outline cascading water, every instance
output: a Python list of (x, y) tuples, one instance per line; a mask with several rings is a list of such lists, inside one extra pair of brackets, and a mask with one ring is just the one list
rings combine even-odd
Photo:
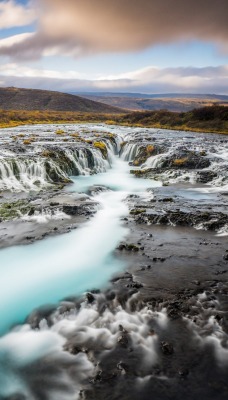
[[(62, 150), (65, 163), (61, 162), (61, 158), (57, 159), (53, 159), (39, 156), (31, 158), (27, 156), (23, 157), (16, 156), (8, 158), (4, 157), (0, 158), (0, 190), (24, 191), (31, 190), (37, 191), (54, 183), (63, 182), (68, 180), (69, 175), (72, 175), (74, 171), (79, 175), (88, 175), (92, 173), (98, 173), (106, 171), (110, 166), (109, 162), (103, 158), (99, 150), (93, 149), (81, 149), (73, 151), (67, 148)], [(90, 164), (88, 160), (88, 152), (90, 156)]]
[[(114, 272), (123, 268), (122, 263), (113, 256), (113, 252), (121, 239), (126, 235), (127, 231), (121, 224), (120, 218), (128, 214), (128, 208), (124, 201), (128, 194), (144, 191), (151, 187), (160, 186), (159, 182), (136, 179), (129, 174), (129, 168), (126, 162), (113, 155), (113, 147), (109, 146), (108, 156), (111, 167), (108, 172), (101, 172), (97, 174), (80, 176), (76, 178), (72, 177), (74, 183), (68, 188), (72, 192), (86, 192), (91, 186), (100, 185), (109, 189), (94, 196), (94, 200), (101, 205), (95, 217), (81, 228), (68, 234), (49, 239), (29, 245), (3, 249), (1, 253), (1, 263), (2, 267), (0, 284), (2, 304), (1, 309), (1, 333), (6, 332), (14, 323), (21, 323), (32, 310), (42, 304), (54, 303), (69, 295), (80, 295), (89, 288), (98, 287), (105, 285)], [(18, 328), (0, 339), (0, 356), (7, 365), (7, 369), (0, 367), (0, 396), (9, 396), (16, 393), (22, 393), (30, 399), (36, 399), (27, 381), (23, 377), (20, 371), (27, 368), (45, 357), (49, 357), (51, 363), (68, 364), (77, 368), (77, 362), (81, 369), (77, 374), (79, 381), (84, 372), (86, 376), (92, 372), (92, 366), (85, 356), (81, 355), (75, 358), (66, 354), (61, 350), (65, 340), (61, 332), (48, 330), (36, 332), (31, 331), (26, 325)], [(102, 158), (99, 151), (93, 150), (94, 165), (95, 171), (104, 171), (110, 164)], [(71, 382), (70, 378), (61, 373), (60, 378), (74, 391), (63, 398), (72, 400), (77, 392), (77, 384)], [(83, 168), (83, 172), (87, 172), (88, 164), (82, 151), (78, 157), (77, 161)], [(50, 388), (49, 399), (60, 398), (58, 391), (54, 393), (54, 398)], [(89, 312), (85, 312), (86, 320), (89, 325)], [(67, 158), (72, 158), (72, 154), (66, 151)], [(25, 341), (29, 347), (23, 351)], [(126, 159), (132, 156), (125, 154)]]
[[(80, 143), (76, 151), (62, 141), (62, 162), (54, 158), (42, 156), (39, 146), (35, 157), (13, 156), (13, 152), (6, 153), (1, 160), (3, 189), (19, 190), (33, 190), (54, 183), (52, 176), (73, 181), (67, 190), (72, 193), (97, 193), (92, 198), (98, 205), (98, 212), (90, 221), (70, 233), (42, 240), (29, 245), (6, 248), (0, 251), (1, 263), (1, 279), (0, 283), (1, 297), (0, 382), (0, 400), (12, 398), (31, 400), (74, 400), (80, 397), (79, 391), (84, 378), (93, 377), (100, 367), (90, 354), (94, 348), (100, 350), (101, 358), (110, 354), (120, 338), (127, 330), (132, 351), (139, 356), (140, 363), (134, 358), (134, 363), (138, 365), (142, 377), (142, 382), (147, 382), (151, 369), (158, 361), (159, 338), (155, 329), (169, 332), (170, 328), (166, 310), (162, 307), (155, 312), (151, 307), (134, 308), (138, 294), (133, 294), (124, 308), (116, 298), (109, 300), (109, 307), (104, 307), (104, 294), (94, 294), (95, 301), (91, 304), (86, 297), (78, 309), (70, 296), (81, 296), (84, 291), (105, 287), (113, 273), (123, 270), (125, 264), (114, 256), (114, 249), (129, 231), (121, 224), (121, 218), (128, 216), (128, 207), (125, 200), (129, 194), (138, 195), (141, 202), (150, 201), (151, 193), (147, 189), (161, 186), (162, 182), (136, 178), (129, 174), (129, 167), (126, 161), (133, 161), (140, 148), (140, 132), (126, 128), (126, 135), (116, 136), (114, 141), (104, 138), (108, 151), (107, 158), (103, 157), (100, 150)], [(50, 320), (41, 319), (35, 328), (23, 323), (25, 319), (33, 310), (42, 305), (55, 303), (60, 305), (52, 312)], [(141, 168), (157, 168), (163, 158), (170, 155), (169, 149), (168, 152), (149, 158)], [(40, 214), (26, 215), (22, 219), (44, 222), (53, 216), (46, 210)], [(218, 359), (228, 358), (221, 344), (225, 336), (223, 331), (217, 336)], [(56, 218), (69, 218), (57, 209)], [(125, 375), (124, 368), (120, 364), (121, 377)], [(126, 143), (120, 152), (121, 143), (131, 140), (131, 143)], [(168, 382), (168, 378), (159, 375), (159, 379)], [(77, 353), (78, 345), (83, 349)], [(225, 230), (221, 230), (218, 234), (223, 235)], [(87, 140), (94, 136), (88, 134)], [(68, 298), (59, 304), (62, 298)], [(119, 151), (122, 157), (116, 156)], [(12, 326), (16, 327), (7, 333)], [(15, 164), (10, 161), (13, 157)]]

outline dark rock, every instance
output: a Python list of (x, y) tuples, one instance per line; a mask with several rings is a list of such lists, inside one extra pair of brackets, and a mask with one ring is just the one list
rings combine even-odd
[(127, 364), (121, 361), (117, 364), (117, 369), (123, 371), (127, 371), (129, 367), (128, 366)]
[(91, 293), (86, 293), (86, 295), (88, 303), (90, 303), (90, 304), (94, 302), (95, 300), (95, 298), (93, 294)]
[(185, 377), (189, 374), (189, 370), (184, 368), (180, 368), (178, 372), (179, 376), (184, 377)]
[(210, 182), (215, 178), (217, 177), (217, 173), (212, 171), (201, 171), (197, 172), (197, 182), (198, 182), (206, 184)]
[(129, 342), (127, 334), (124, 333), (120, 335), (117, 340), (118, 344), (123, 347), (127, 347)]
[(26, 400), (26, 398), (23, 394), (17, 393), (18, 394), (14, 394), (7, 398), (6, 400)]
[(161, 349), (163, 353), (163, 354), (168, 355), (172, 355), (174, 351), (173, 346), (172, 344), (168, 342), (162, 341), (161, 344)]

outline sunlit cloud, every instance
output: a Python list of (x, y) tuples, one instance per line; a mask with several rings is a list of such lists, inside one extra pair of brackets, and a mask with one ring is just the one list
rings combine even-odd
[(14, 27), (26, 26), (32, 23), (36, 20), (37, 16), (36, 10), (35, 8), (35, 4), (28, 3), (28, 5), (25, 5), (19, 4), (14, 0), (4, 0), (0, 2), (0, 29), (4, 29)]

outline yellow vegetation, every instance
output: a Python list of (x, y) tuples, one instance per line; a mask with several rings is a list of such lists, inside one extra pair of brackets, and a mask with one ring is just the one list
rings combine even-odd
[(64, 130), (60, 129), (58, 129), (55, 133), (58, 135), (64, 135), (65, 134)]
[(149, 155), (153, 153), (155, 149), (155, 146), (153, 145), (147, 145), (146, 150)]
[(93, 145), (94, 147), (99, 149), (101, 151), (103, 156), (107, 157), (107, 148), (105, 143), (103, 142), (97, 141), (93, 143)]
[(185, 164), (188, 160), (188, 159), (186, 156), (185, 158), (177, 159), (173, 160), (173, 164), (176, 166), (179, 166)]
[(28, 145), (32, 143), (34, 141), (31, 139), (26, 139), (23, 141), (24, 145)]
[(51, 154), (52, 153), (48, 150), (43, 150), (42, 154), (40, 154), (44, 157), (49, 157)]

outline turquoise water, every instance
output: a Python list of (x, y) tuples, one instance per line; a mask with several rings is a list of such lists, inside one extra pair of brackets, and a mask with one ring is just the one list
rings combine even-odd
[(111, 169), (106, 173), (74, 178), (74, 184), (69, 187), (70, 192), (86, 192), (91, 185), (107, 185), (111, 190), (102, 193), (93, 198), (100, 204), (100, 208), (95, 217), (78, 229), (66, 234), (36, 242), (33, 244), (7, 248), (0, 251), (1, 268), (1, 280), (0, 284), (1, 300), (0, 310), (1, 320), (0, 334), (5, 333), (12, 325), (23, 322), (26, 317), (33, 309), (46, 304), (55, 303), (70, 295), (81, 295), (84, 291), (94, 288), (100, 288), (104, 286), (115, 272), (123, 268), (123, 264), (113, 256), (113, 251), (127, 233), (127, 229), (122, 226), (120, 219), (129, 213), (124, 200), (128, 194), (143, 191), (152, 186), (157, 186), (161, 183), (134, 178), (130, 175), (127, 163), (113, 156)]

